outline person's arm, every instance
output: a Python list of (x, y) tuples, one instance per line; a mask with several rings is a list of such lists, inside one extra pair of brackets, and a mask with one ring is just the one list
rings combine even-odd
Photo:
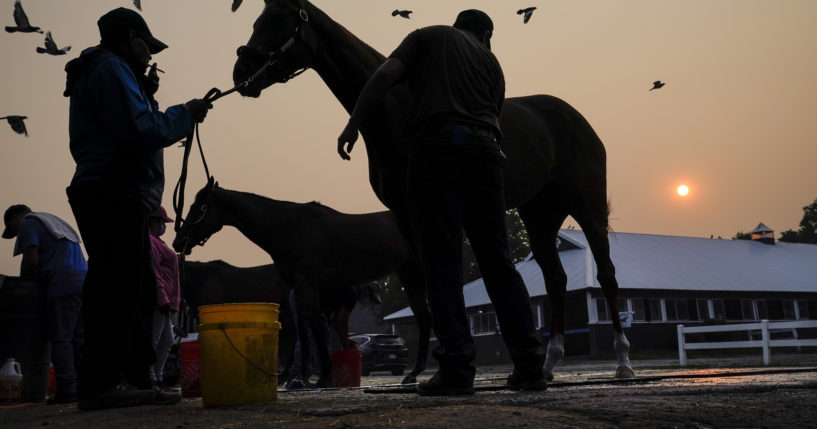
[[(136, 77), (127, 65), (120, 61), (111, 58), (97, 66), (90, 78), (90, 87), (93, 92), (91, 98), (106, 130), (118, 140), (127, 144), (145, 146), (156, 149), (166, 147), (187, 136), (193, 129), (193, 122), (202, 120), (201, 113), (189, 103), (196, 104), (197, 100), (192, 100), (188, 103), (173, 106), (162, 112), (154, 108), (159, 106), (149, 101), (141, 92)], [(199, 100), (198, 104), (212, 105)]]
[(22, 257), (20, 275), (22, 277), (35, 277), (39, 275), (37, 267), (39, 262), (39, 250), (38, 246), (27, 246), (22, 253)]
[(338, 139), (337, 150), (342, 159), (349, 160), (351, 152), (358, 137), (358, 132), (360, 125), (382, 102), (389, 90), (404, 78), (406, 68), (402, 60), (393, 57), (386, 60), (375, 72), (366, 83), (362, 90), (348, 122)]

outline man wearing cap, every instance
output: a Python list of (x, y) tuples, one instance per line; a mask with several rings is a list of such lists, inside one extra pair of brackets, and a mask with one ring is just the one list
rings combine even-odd
[(541, 341), (536, 337), (527, 290), (511, 259), (506, 231), (502, 161), (504, 156), (498, 143), (502, 136), (498, 120), (504, 100), (504, 78), (500, 65), (489, 48), (494, 24), (484, 12), (472, 9), (460, 12), (453, 26), (432, 26), (417, 30), (408, 35), (365, 84), (347, 125), (338, 139), (338, 153), (347, 160), (358, 135), (358, 129), (394, 85), (406, 81), (412, 96), (408, 114), (408, 138), (411, 142), (408, 161), (407, 198), (413, 236), (423, 267), (433, 328), (440, 344), (432, 353), (441, 365), (433, 377), (417, 386), (420, 395), (448, 395), (473, 394), (475, 350), (466, 315), (462, 290), (462, 233), (463, 227), (472, 246), (514, 365), (514, 370), (507, 380), (509, 388), (517, 390), (542, 390), (546, 388), (542, 367), (544, 356)]
[(80, 315), (82, 303), (82, 290), (87, 270), (87, 264), (79, 245), (80, 239), (74, 229), (59, 217), (45, 212), (33, 212), (27, 205), (19, 204), (10, 206), (4, 213), (5, 228), (2, 235), (4, 239), (16, 238), (12, 256), (22, 255), (20, 276), (39, 277), (44, 282), (46, 298), (45, 311), (51, 348), (51, 357), (56, 379), (56, 392), (48, 404), (77, 402), (77, 382), (76, 365), (79, 361), (80, 346), (84, 337)]
[(153, 389), (148, 369), (156, 362), (152, 344), (152, 321), (156, 300), (156, 283), (151, 266), (150, 242), (147, 230), (147, 219), (160, 205), (164, 188), (163, 149), (191, 134), (195, 123), (203, 121), (211, 104), (198, 98), (160, 111), (153, 95), (158, 88), (158, 79), (154, 72), (144, 75), (151, 57), (168, 46), (153, 36), (143, 18), (133, 10), (118, 7), (99, 18), (100, 45), (89, 48), (66, 65), (67, 81), (64, 95), (70, 98), (69, 124), (70, 150), (77, 166), (67, 194), (89, 257), (89, 269), (84, 288), (85, 345), (78, 375), (79, 409), (88, 410), (147, 404), (173, 404), (182, 397)]
[(153, 320), (153, 345), (156, 355), (156, 362), (151, 368), (151, 377), (154, 385), (167, 391), (168, 387), (164, 382), (164, 367), (171, 348), (174, 342), (171, 318), (172, 312), (178, 312), (180, 301), (180, 285), (178, 256), (160, 237), (166, 230), (166, 223), (173, 222), (161, 205), (148, 219), (153, 267), (157, 285), (157, 304), (154, 311)]

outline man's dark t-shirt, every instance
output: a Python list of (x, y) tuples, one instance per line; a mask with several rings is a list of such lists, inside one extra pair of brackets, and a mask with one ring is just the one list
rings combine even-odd
[(406, 68), (407, 80), (412, 96), (409, 112), (408, 126), (413, 134), (429, 124), (452, 123), (471, 125), (495, 131), (498, 140), (501, 136), (498, 119), (504, 99), (505, 83), (501, 67), (492, 52), (472, 36), (450, 26), (440, 26), (422, 28), (410, 33), (392, 53), (389, 57), (401, 60)]

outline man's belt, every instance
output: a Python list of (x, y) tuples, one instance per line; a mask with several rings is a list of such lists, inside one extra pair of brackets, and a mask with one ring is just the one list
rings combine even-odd
[(494, 130), (486, 127), (482, 127), (471, 125), (452, 123), (446, 123), (433, 127), (438, 130), (444, 132), (455, 132), (458, 127), (462, 129), (466, 132), (471, 135), (483, 137), (490, 139), (496, 139), (496, 134)]

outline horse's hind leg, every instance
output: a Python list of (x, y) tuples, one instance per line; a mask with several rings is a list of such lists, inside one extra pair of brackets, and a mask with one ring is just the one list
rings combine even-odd
[(615, 268), (610, 258), (610, 251), (607, 230), (607, 209), (606, 206), (603, 210), (603, 217), (595, 219), (581, 216), (575, 218), (582, 228), (595, 260), (598, 273), (597, 278), (604, 294), (610, 311), (612, 325), (614, 332), (614, 348), (617, 358), (616, 378), (631, 378), (635, 376), (628, 357), (630, 345), (623, 331), (619, 317), (618, 298), (618, 285), (615, 275)]
[(551, 305), (551, 315), (550, 336), (544, 368), (545, 377), (548, 381), (553, 379), (553, 367), (564, 356), (564, 325), (566, 305), (566, 291), (567, 277), (561, 263), (556, 246), (556, 239), (558, 231), (567, 215), (560, 211), (556, 212), (553, 208), (554, 201), (550, 193), (542, 192), (532, 200), (519, 207), (520, 216), (525, 224), (534, 258), (542, 270), (548, 297)]
[(414, 368), (405, 377), (402, 381), (402, 384), (417, 383), (416, 377), (425, 370), (429, 347), (431, 324), (431, 318), (426, 299), (424, 278), (418, 264), (413, 259), (406, 262), (397, 272), (400, 281), (404, 288), (417, 325), (418, 333), (418, 348)]
[(316, 314), (311, 316), (309, 321), (316, 343), (316, 351), (321, 363), (321, 369), (319, 378), (316, 383), (316, 387), (332, 387), (332, 368), (331, 357), (329, 353), (329, 328), (327, 322), (321, 314)]

